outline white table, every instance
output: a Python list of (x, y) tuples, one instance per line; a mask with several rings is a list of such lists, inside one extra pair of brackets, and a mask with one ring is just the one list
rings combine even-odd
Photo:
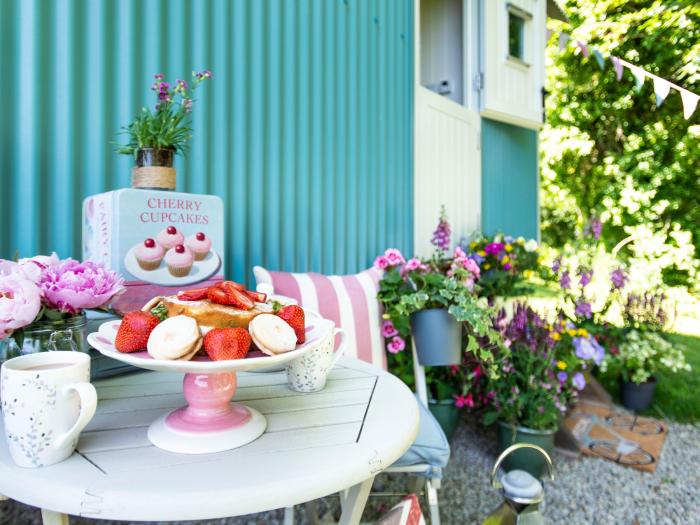
[(234, 398), (262, 412), (268, 418), (268, 429), (259, 439), (240, 448), (216, 454), (188, 455), (166, 452), (151, 445), (146, 436), (147, 427), (159, 414), (183, 404), (181, 375), (147, 372), (96, 382), (99, 399), (97, 414), (81, 436), (77, 453), (63, 463), (40, 469), (20, 469), (12, 463), (5, 440), (0, 437), (0, 494), (42, 509), (45, 523), (68, 523), (67, 514), (96, 518), (142, 521), (198, 520), (250, 514), (298, 504), (346, 490), (340, 524), (358, 524), (375, 475), (396, 461), (413, 444), (418, 428), (418, 408), (412, 392), (397, 378), (362, 361), (344, 357), (332, 372), (325, 390), (311, 394), (300, 394), (287, 389), (285, 373), (239, 373), (239, 388)]

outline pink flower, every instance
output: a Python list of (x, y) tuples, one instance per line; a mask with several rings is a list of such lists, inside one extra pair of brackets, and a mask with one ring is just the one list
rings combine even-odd
[(465, 268), (477, 278), (481, 277), (480, 276), (480, 269), (478, 265), (473, 259), (467, 258), (465, 264)]
[(483, 376), (483, 371), (480, 365), (475, 365), (477, 366), (473, 369), (474, 379), (478, 379)]
[(27, 325), (34, 321), (41, 308), (41, 292), (38, 286), (21, 271), (9, 265), (3, 264), (10, 261), (0, 261), (0, 339), (4, 339), (14, 331)]
[(106, 270), (103, 265), (88, 261), (81, 263), (72, 259), (66, 259), (58, 264), (51, 266), (44, 271), (39, 285), (44, 295), (45, 304), (50, 308), (54, 308), (66, 313), (75, 314), (86, 308), (96, 308), (104, 305), (114, 296), (123, 291), (123, 279), (113, 272)]
[(457, 246), (454, 251), (453, 258), (456, 259), (466, 258), (466, 254), (462, 249), (460, 246)]
[(389, 266), (397, 266), (405, 263), (405, 259), (399, 250), (394, 248), (390, 248), (385, 251), (384, 256), (388, 262)]
[(402, 337), (397, 335), (398, 336), (394, 336), (387, 346), (387, 348), (390, 353), (397, 354), (405, 349), (405, 342)]
[(380, 270), (384, 270), (389, 266), (389, 262), (386, 258), (385, 256), (379, 256), (375, 259), (374, 264), (373, 264), (375, 268)]
[(457, 408), (465, 408), (463, 407), (473, 408), (474, 404), (473, 396), (470, 392), (467, 396), (459, 395), (455, 396), (455, 404)]
[(382, 324), (382, 336), (387, 339), (398, 335), (398, 332), (394, 326), (392, 320), (385, 320)]
[(456, 365), (449, 365), (450, 367), (451, 375), (454, 376), (459, 372), (459, 367)]
[(417, 258), (410, 258), (406, 263), (404, 267), (405, 272), (409, 272), (418, 269), (421, 267), (421, 263), (419, 259)]

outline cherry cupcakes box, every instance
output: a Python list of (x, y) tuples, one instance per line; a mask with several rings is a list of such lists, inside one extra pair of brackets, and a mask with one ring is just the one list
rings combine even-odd
[(83, 204), (83, 258), (103, 263), (124, 276), (127, 291), (112, 305), (121, 313), (141, 308), (152, 296), (173, 294), (180, 290), (206, 286), (223, 279), (224, 226), (223, 201), (215, 196), (137, 189), (123, 189), (87, 197)]

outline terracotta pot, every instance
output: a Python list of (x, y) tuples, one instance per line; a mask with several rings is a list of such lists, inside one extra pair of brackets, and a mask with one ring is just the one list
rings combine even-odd
[(145, 148), (137, 150), (136, 156), (136, 165), (132, 170), (132, 188), (166, 190), (175, 190), (176, 186), (176, 171), (173, 165), (175, 150), (171, 149)]

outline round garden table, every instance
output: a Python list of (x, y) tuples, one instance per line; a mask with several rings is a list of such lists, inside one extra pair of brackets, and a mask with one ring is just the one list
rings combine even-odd
[(104, 519), (143, 521), (198, 520), (243, 515), (291, 506), (343, 491), (341, 524), (358, 524), (375, 475), (394, 463), (413, 444), (418, 428), (418, 409), (413, 393), (396, 377), (357, 359), (342, 358), (331, 373), (325, 390), (305, 395), (286, 388), (286, 373), (241, 373), (234, 401), (242, 401), (264, 414), (268, 422), (266, 432), (254, 442), (233, 450), (209, 454), (175, 454), (152, 446), (147, 437), (148, 425), (161, 414), (183, 404), (182, 374), (146, 372), (95, 382), (100, 402), (95, 416), (81, 436), (77, 451), (66, 461), (46, 468), (26, 469), (16, 467), (10, 458), (5, 439), (0, 437), (0, 494), (41, 509), (45, 525), (69, 523), (67, 515)]

